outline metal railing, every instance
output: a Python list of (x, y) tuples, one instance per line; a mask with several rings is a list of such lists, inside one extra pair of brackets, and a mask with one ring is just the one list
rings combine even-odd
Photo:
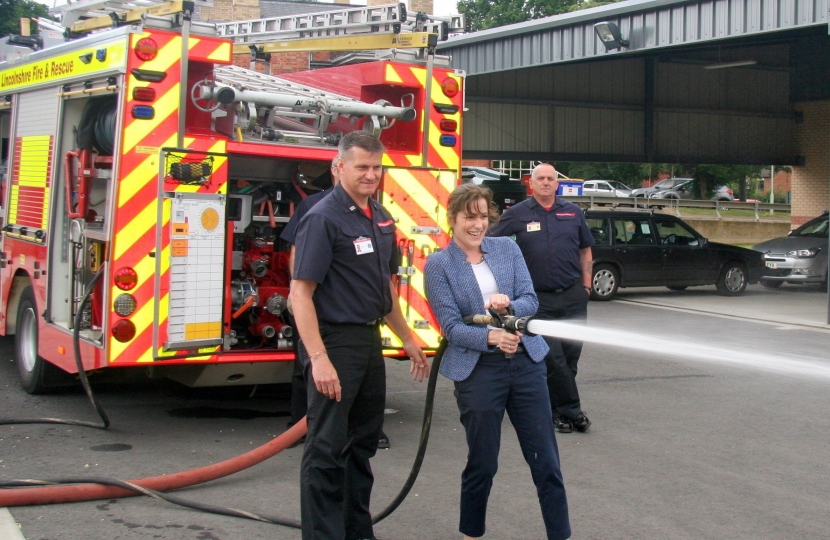
[(582, 196), (566, 196), (567, 200), (586, 208), (593, 209), (600, 207), (610, 207), (624, 210), (629, 208), (649, 210), (671, 208), (679, 217), (681, 208), (713, 209), (718, 218), (722, 218), (721, 212), (733, 209), (748, 210), (754, 211), (755, 220), (761, 220), (760, 212), (768, 212), (773, 215), (777, 212), (789, 213), (792, 205), (784, 204), (777, 204), (758, 202), (732, 202), (701, 200), (647, 198), (641, 197), (631, 198), (584, 195)]

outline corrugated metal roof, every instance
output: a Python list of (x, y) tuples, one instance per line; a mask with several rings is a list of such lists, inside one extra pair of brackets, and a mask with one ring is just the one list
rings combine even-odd
[[(611, 56), (634, 52), (736, 38), (828, 23), (829, 0), (629, 0), (609, 5), (506, 26), (454, 37), (438, 46), (441, 53), (452, 55), (452, 67), (464, 70), (470, 75)], [(607, 51), (595, 34), (592, 26), (599, 21), (613, 21), (619, 26), (623, 37), (630, 41), (629, 47)]]

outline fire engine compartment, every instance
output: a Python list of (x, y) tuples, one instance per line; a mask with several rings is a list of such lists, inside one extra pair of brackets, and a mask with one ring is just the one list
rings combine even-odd
[(231, 272), (225, 301), (231, 306), (231, 330), (225, 341), (224, 350), (233, 351), (264, 349), (292, 350), (296, 330), (291, 326), (287, 311), (290, 280), (288, 268), (291, 245), (280, 239), (280, 235), (303, 196), (313, 194), (331, 186), (330, 162), (281, 160), (283, 159), (230, 155), (229, 160), (228, 213), (229, 230), (233, 237), (229, 263)]

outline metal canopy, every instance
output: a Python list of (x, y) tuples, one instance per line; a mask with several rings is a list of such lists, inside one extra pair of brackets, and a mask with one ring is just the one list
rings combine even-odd
[[(473, 75), (565, 62), (612, 57), (637, 52), (751, 36), (824, 24), (828, 23), (829, 0), (718, 0), (698, 1), (678, 0), (630, 0), (614, 4), (497, 28), (455, 37), (439, 45), (440, 52), (453, 56), (452, 66)], [(612, 21), (618, 25), (623, 37), (631, 41), (627, 48), (607, 51), (594, 32), (593, 24), (602, 21)]]

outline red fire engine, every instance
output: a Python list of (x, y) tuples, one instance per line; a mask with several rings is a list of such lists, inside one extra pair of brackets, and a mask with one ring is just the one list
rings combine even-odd
[[(145, 365), (153, 377), (169, 377), (192, 386), (286, 382), (292, 369), (294, 331), (287, 311), (289, 247), (278, 238), (299, 199), (330, 184), (329, 166), (341, 134), (360, 129), (375, 133), (387, 148), (380, 200), (397, 220), (402, 308), (423, 347), (437, 347), (438, 330), (424, 297), (422, 272), (427, 254), (447, 245), (446, 203), (459, 178), (464, 76), (433, 54), (437, 36), (448, 28), (446, 21), (406, 33), (407, 17), (402, 5), (348, 8), (341, 21), (329, 18), (329, 39), (295, 29), (289, 40), (270, 29), (286, 27), (273, 19), (220, 25), (192, 22), (193, 2), (177, 2), (118, 12), (106, 1), (106, 14), (95, 13), (96, 0), (65, 5), (64, 21), (79, 38), (0, 64), (0, 125), (6, 169), (0, 271), (0, 334), (14, 334), (22, 387), (31, 393), (46, 391), (55, 375), (77, 372), (73, 351), (73, 332), (78, 332), (84, 371)], [(337, 40), (350, 40), (354, 49), (374, 49), (385, 42), (388, 58), (275, 77), (231, 65), (233, 53), (247, 52), (255, 59), (276, 50), (314, 50), (343, 47)], [(399, 341), (387, 332), (388, 356), (398, 356)], [(82, 301), (96, 274), (101, 275), (87, 302)], [(369, 13), (362, 24), (355, 23), (355, 9)], [(371, 33), (360, 39), (368, 20)]]

